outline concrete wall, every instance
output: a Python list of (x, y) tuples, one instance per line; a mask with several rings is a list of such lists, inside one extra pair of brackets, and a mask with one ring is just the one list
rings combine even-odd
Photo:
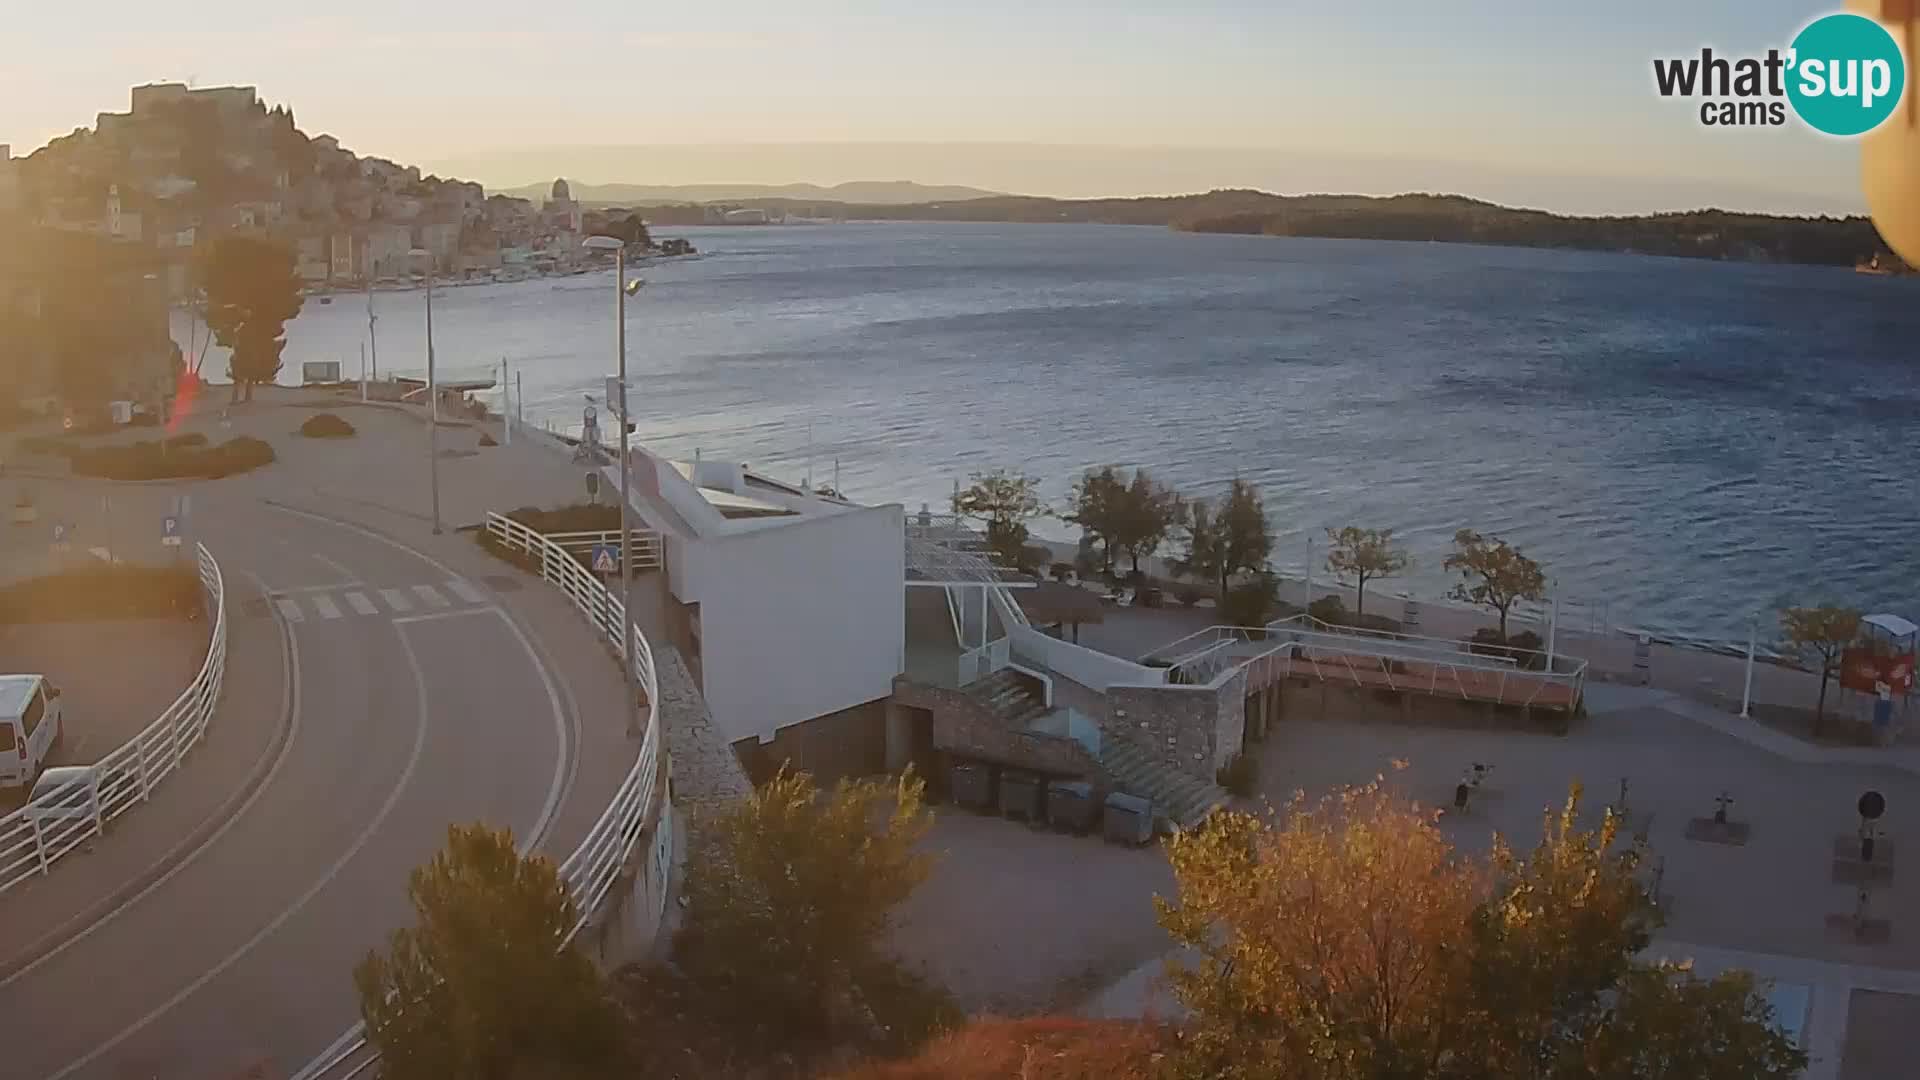
[(932, 715), (933, 743), (936, 750), (962, 757), (993, 762), (1052, 775), (1102, 781), (1106, 776), (1099, 762), (1080, 743), (1071, 738), (1010, 727), (965, 692), (930, 686), (903, 679), (896, 681), (895, 705), (929, 710)]
[(1064, 675), (1091, 689), (1102, 690), (1115, 684), (1132, 685), (1164, 684), (1165, 669), (1151, 668), (1052, 637), (1032, 627), (1016, 625), (1009, 631), (1015, 656)]
[(1488, 702), (1462, 700), (1456, 697), (1355, 687), (1313, 680), (1292, 680), (1283, 684), (1280, 708), (1280, 722), (1299, 718), (1351, 723), (1384, 723), (1447, 728), (1491, 728), (1564, 734), (1570, 717), (1564, 711), (1543, 708), (1533, 709), (1517, 706), (1500, 707)]
[(1246, 674), (1241, 670), (1209, 686), (1113, 686), (1108, 689), (1109, 712), (1102, 729), (1103, 737), (1120, 738), (1153, 753), (1163, 764), (1212, 783), (1217, 772), (1242, 747), (1245, 725)]
[(706, 537), (668, 545), (672, 593), (683, 603), (699, 603), (702, 687), (717, 726), (728, 741), (769, 736), (783, 727), (887, 697), (904, 663), (905, 578), (902, 510), (898, 505), (850, 510), (740, 535)]

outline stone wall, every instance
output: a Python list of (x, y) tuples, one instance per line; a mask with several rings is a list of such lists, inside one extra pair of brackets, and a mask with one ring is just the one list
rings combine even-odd
[(1106, 776), (1099, 762), (1082, 744), (1070, 738), (1022, 729), (1013, 729), (968, 694), (900, 678), (896, 679), (894, 700), (898, 705), (926, 710), (932, 714), (933, 743), (936, 750), (956, 756), (997, 763), (1057, 777), (1074, 778), (1103, 782)]
[(1154, 754), (1164, 765), (1212, 783), (1218, 770), (1241, 749), (1245, 730), (1246, 672), (1238, 670), (1229, 677), (1211, 686), (1112, 686), (1107, 689), (1108, 711), (1101, 730), (1104, 737), (1123, 739)]
[(697, 685), (677, 648), (655, 643), (653, 655), (656, 680), (660, 695), (658, 714), (664, 726), (663, 748), (668, 755), (674, 800), (682, 809), (695, 809), (716, 802), (729, 802), (749, 795), (753, 789), (742, 763), (717, 729)]

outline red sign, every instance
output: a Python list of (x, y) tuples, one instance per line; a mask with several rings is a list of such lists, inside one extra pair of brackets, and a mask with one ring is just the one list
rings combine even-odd
[(1864, 648), (1850, 648), (1843, 653), (1840, 674), (1841, 685), (1846, 688), (1877, 695), (1883, 686), (1896, 696), (1905, 695), (1913, 689), (1915, 670), (1915, 656), (1911, 654), (1887, 654)]

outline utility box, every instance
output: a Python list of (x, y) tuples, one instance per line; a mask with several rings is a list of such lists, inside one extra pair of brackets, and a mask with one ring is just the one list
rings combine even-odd
[(1060, 780), (1048, 784), (1046, 791), (1046, 810), (1050, 823), (1055, 830), (1083, 836), (1094, 830), (1099, 818), (1099, 804), (1095, 799), (1093, 785), (1089, 782)]
[(995, 798), (995, 780), (992, 766), (982, 762), (966, 761), (954, 761), (949, 768), (949, 787), (955, 804), (981, 812), (992, 812), (996, 809)]
[(1107, 841), (1137, 847), (1151, 842), (1154, 835), (1152, 804), (1146, 799), (1116, 791), (1108, 795), (1105, 802), (1104, 825), (1104, 836)]
[(1043, 822), (1043, 800), (1045, 787), (1041, 778), (1034, 774), (1013, 770), (1006, 770), (1001, 777), (999, 788), (999, 806), (1004, 817), (1035, 823)]

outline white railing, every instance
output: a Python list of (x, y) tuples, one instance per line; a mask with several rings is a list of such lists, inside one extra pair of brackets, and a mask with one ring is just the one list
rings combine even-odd
[[(544, 534), (546, 539), (572, 555), (590, 557), (595, 546), (606, 545), (617, 553), (621, 533), (617, 530), (587, 531)], [(661, 536), (657, 531), (642, 529), (631, 529), (629, 542), (635, 570), (658, 569), (663, 565)]]
[(1010, 638), (1002, 637), (980, 647), (963, 652), (958, 656), (957, 667), (958, 687), (965, 687), (1009, 666), (1011, 659)]
[[(51, 870), (53, 863), (103, 834), (108, 822), (150, 798), (156, 785), (176, 768), (202, 737), (220, 698), (226, 654), (227, 620), (222, 571), (204, 545), (196, 545), (198, 568), (205, 604), (213, 623), (207, 655), (194, 679), (163, 712), (130, 740), (90, 767), (91, 793), (75, 792), (75, 785), (64, 785), (0, 819), (0, 893)], [(75, 801), (75, 794), (86, 794), (85, 800)]]
[[(646, 729), (637, 760), (603, 812), (558, 871), (580, 915), (566, 937), (568, 944), (593, 917), (617, 884), (647, 823), (661, 776), (661, 725), (658, 718), (658, 687), (650, 645), (636, 625), (633, 631), (635, 671), (646, 700)], [(540, 556), (542, 577), (568, 595), (581, 613), (619, 653), (624, 619), (623, 603), (561, 546), (542, 534), (499, 514), (488, 513), (487, 528), (504, 546)], [(377, 1065), (378, 1059), (365, 1037), (364, 1023), (358, 1024), (294, 1076), (296, 1080), (351, 1080)], [(656, 828), (666, 828), (664, 813)], [(617, 543), (618, 532), (609, 533)]]
[(1350, 633), (1315, 620), (1296, 617), (1255, 628), (1216, 626), (1192, 634), (1147, 655), (1171, 662), (1182, 674), (1181, 684), (1210, 685), (1228, 671), (1249, 667), (1248, 693), (1297, 671), (1315, 678), (1508, 704), (1531, 705), (1548, 689), (1565, 690), (1570, 704), (1581, 696), (1587, 664), (1583, 658), (1555, 657), (1555, 671), (1523, 670), (1512, 657), (1473, 653), (1466, 642), (1365, 631)]

